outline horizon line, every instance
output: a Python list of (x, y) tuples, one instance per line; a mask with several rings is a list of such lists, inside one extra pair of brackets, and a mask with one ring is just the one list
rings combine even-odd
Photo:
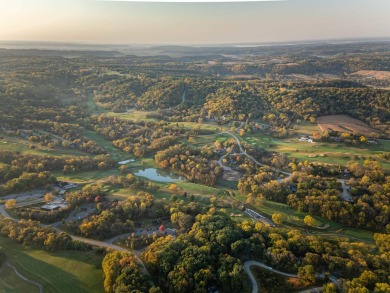
[(0, 43), (13, 43), (46, 44), (67, 44), (80, 45), (113, 46), (175, 46), (184, 47), (217, 46), (231, 46), (244, 45), (253, 46), (257, 45), (262, 46), (285, 45), (292, 45), (305, 43), (305, 44), (329, 42), (333, 41), (342, 42), (355, 42), (357, 43), (367, 41), (377, 42), (386, 41), (390, 41), (390, 34), (389, 36), (367, 37), (336, 38), (316, 39), (289, 40), (281, 41), (268, 41), (260, 42), (262, 41), (244, 42), (220, 43), (108, 43), (89, 42), (71, 41), (56, 41), (34, 40), (0, 40)]

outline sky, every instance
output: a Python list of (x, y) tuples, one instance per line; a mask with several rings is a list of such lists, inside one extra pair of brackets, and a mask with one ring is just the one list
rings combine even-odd
[(0, 0), (0, 41), (27, 41), (72, 42), (99, 44), (220, 44), (282, 42), (316, 40), (390, 37), (390, 0), (297, 0), (241, 2), (207, 3), (157, 3), (101, 0)]

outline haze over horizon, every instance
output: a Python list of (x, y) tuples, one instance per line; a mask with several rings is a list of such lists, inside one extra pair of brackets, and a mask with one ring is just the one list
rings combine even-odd
[(88, 44), (109, 44), (192, 45), (291, 42), (347, 39), (384, 38), (390, 37), (390, 19), (387, 14), (390, 9), (390, 0), (320, 0), (316, 1), (308, 0), (208, 3), (164, 3), (82, 0), (37, 0), (33, 1), (13, 0), (0, 0), (0, 37), (0, 41), (61, 42), (70, 42)]

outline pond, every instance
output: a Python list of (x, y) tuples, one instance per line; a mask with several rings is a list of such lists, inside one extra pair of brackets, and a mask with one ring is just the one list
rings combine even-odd
[(185, 179), (183, 177), (167, 172), (153, 168), (145, 168), (147, 169), (140, 170), (135, 173), (133, 173), (137, 176), (140, 176), (148, 178), (147, 179), (159, 182), (169, 182), (167, 183), (174, 182)]

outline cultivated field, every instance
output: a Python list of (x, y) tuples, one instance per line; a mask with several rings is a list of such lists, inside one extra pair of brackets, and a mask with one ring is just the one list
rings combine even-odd
[(390, 79), (390, 71), (385, 71), (367, 70), (361, 70), (351, 74), (353, 76), (359, 76), (369, 78), (374, 78), (380, 80), (385, 80)]
[(380, 132), (370, 127), (365, 123), (356, 119), (350, 117), (346, 115), (331, 115), (327, 116), (317, 117), (317, 122), (319, 127), (322, 131), (326, 131), (331, 130), (342, 132), (347, 132), (351, 133), (354, 132), (365, 135), (369, 137), (374, 136), (374, 134), (379, 134)]

